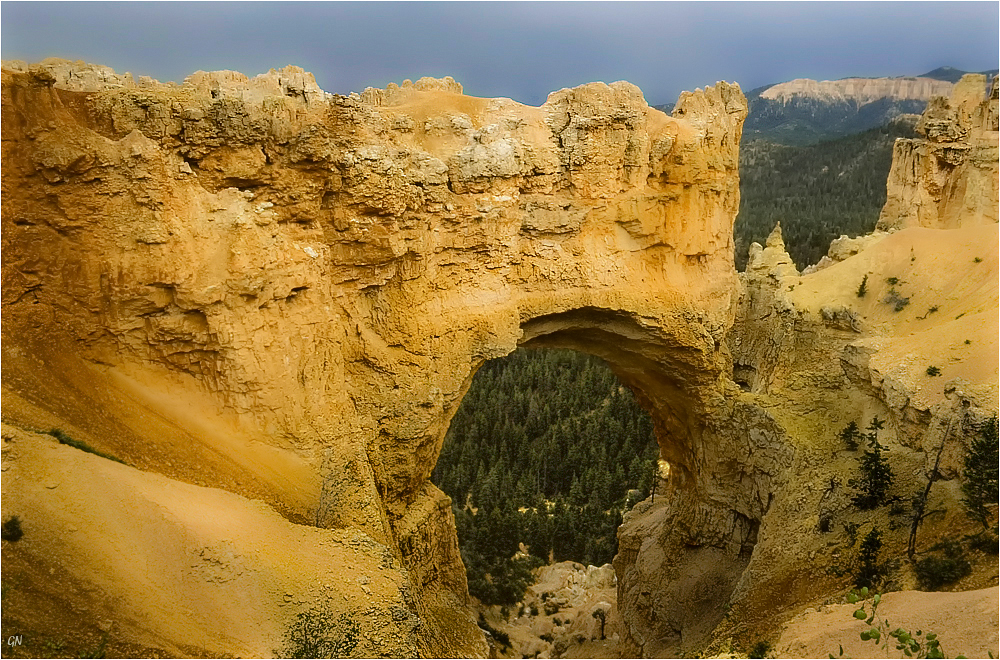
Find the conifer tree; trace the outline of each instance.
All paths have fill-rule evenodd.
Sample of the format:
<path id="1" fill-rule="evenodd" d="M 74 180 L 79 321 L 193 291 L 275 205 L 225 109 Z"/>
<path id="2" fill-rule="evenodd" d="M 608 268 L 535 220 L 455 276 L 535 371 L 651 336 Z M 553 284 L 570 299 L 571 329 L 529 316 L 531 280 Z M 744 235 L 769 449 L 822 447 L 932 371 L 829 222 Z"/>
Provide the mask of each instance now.
<path id="1" fill-rule="evenodd" d="M 999 421 L 996 414 L 992 418 L 983 424 L 968 450 L 964 460 L 964 475 L 965 481 L 962 485 L 963 499 L 968 515 L 982 525 L 985 530 L 989 528 L 989 506 L 997 503 L 1000 498 L 1000 488 L 998 488 L 998 432 Z"/>
<path id="2" fill-rule="evenodd" d="M 862 509 L 872 509 L 886 503 L 894 477 L 891 467 L 883 454 L 888 448 L 878 442 L 878 431 L 883 429 L 884 423 L 878 417 L 874 417 L 868 427 L 868 432 L 864 436 L 868 446 L 861 458 L 859 468 L 861 476 L 848 482 L 852 486 L 858 490 L 852 501 L 858 507 Z"/>

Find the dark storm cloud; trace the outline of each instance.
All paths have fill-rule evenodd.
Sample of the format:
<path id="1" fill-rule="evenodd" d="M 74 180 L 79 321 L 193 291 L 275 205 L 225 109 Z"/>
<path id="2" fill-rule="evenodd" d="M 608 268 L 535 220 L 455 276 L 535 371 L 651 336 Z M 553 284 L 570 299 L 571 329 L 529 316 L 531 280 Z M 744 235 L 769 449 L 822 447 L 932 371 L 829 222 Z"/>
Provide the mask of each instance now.
<path id="1" fill-rule="evenodd" d="M 536 105 L 551 91 L 595 80 L 628 80 L 640 86 L 651 103 L 671 102 L 682 91 L 724 80 L 737 81 L 746 89 L 799 77 L 829 79 L 850 76 L 915 75 L 945 64 L 969 71 L 996 68 L 1000 4 L 995 2 L 785 3 L 682 3 L 678 2 L 594 3 L 341 3 L 93 3 L 3 2 L 0 11 L 3 58 L 36 61 L 48 56 L 80 59 L 163 80 L 181 80 L 195 70 L 234 69 L 252 75 L 291 63 L 314 72 L 322 88 L 339 94 L 426 75 L 453 75 L 472 95 L 509 97 Z"/>

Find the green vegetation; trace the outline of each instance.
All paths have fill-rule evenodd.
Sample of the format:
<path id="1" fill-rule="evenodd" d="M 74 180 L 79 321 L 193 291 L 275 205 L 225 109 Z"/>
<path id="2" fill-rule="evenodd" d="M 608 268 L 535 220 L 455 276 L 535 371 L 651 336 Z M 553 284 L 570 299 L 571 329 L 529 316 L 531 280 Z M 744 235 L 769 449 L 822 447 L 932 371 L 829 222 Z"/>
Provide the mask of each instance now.
<path id="1" fill-rule="evenodd" d="M 873 594 L 869 610 L 865 609 L 870 592 L 868 588 L 862 588 L 857 592 L 851 591 L 847 598 L 848 603 L 855 604 L 860 603 L 859 608 L 852 613 L 855 619 L 863 621 L 870 627 L 859 634 L 861 641 L 872 641 L 876 646 L 880 645 L 884 655 L 888 658 L 888 645 L 892 639 L 895 643 L 895 648 L 907 657 L 918 658 L 945 658 L 944 651 L 935 633 L 924 634 L 920 629 L 914 634 L 901 628 L 892 629 L 887 619 L 877 618 L 877 610 L 881 600 L 881 594 Z M 844 651 L 841 645 L 839 655 L 843 657 Z M 829 658 L 834 658 L 833 654 L 829 654 Z"/>
<path id="2" fill-rule="evenodd" d="M 864 440 L 864 436 L 861 432 L 856 422 L 852 421 L 840 433 L 838 437 L 844 442 L 847 449 L 854 451 L 858 449 L 860 441 Z"/>
<path id="3" fill-rule="evenodd" d="M 996 504 L 1000 498 L 1000 488 L 998 488 L 998 463 L 1000 459 L 998 455 L 998 430 L 1000 422 L 995 414 L 991 419 L 981 425 L 964 458 L 964 481 L 962 488 L 963 497 L 962 501 L 966 508 L 968 516 L 980 523 L 985 531 L 990 530 L 990 506 Z M 994 523 L 993 530 L 995 536 L 997 527 Z"/>
<path id="4" fill-rule="evenodd" d="M 862 298 L 866 296 L 867 292 L 867 288 L 868 274 L 865 274 L 857 290 L 857 297 Z"/>
<path id="5" fill-rule="evenodd" d="M 600 640 L 605 640 L 606 636 L 605 632 L 606 626 L 606 621 L 608 612 L 602 607 L 601 607 L 594 610 L 591 615 L 594 619 L 600 621 Z"/>
<path id="6" fill-rule="evenodd" d="M 928 308 L 928 309 L 923 316 L 917 317 L 918 320 L 924 320 L 929 316 L 939 311 L 939 306 L 935 305 Z"/>
<path id="7" fill-rule="evenodd" d="M 2 527 L 0 527 L 0 537 L 4 540 L 11 542 L 18 542 L 23 536 L 23 531 L 21 527 L 21 522 L 18 516 L 12 516 L 2 523 Z"/>
<path id="8" fill-rule="evenodd" d="M 855 584 L 860 587 L 875 587 L 883 581 L 886 571 L 886 565 L 880 561 L 880 554 L 883 544 L 881 533 L 878 529 L 873 527 L 860 543 L 854 576 Z"/>
<path id="9" fill-rule="evenodd" d="M 734 229 L 736 267 L 745 270 L 749 246 L 753 242 L 762 243 L 780 220 L 786 248 L 798 268 L 816 263 L 827 253 L 831 241 L 842 235 L 857 236 L 866 234 L 873 230 L 886 197 L 886 182 L 891 162 L 892 147 L 896 137 L 914 137 L 912 124 L 897 121 L 857 134 L 805 147 L 790 147 L 759 139 L 748 139 L 750 133 L 745 131 L 740 153 L 741 193 L 740 209 Z"/>
<path id="10" fill-rule="evenodd" d="M 617 550 L 617 530 L 623 510 L 650 494 L 658 451 L 650 418 L 600 359 L 566 350 L 519 350 L 508 357 L 487 362 L 476 375 L 451 424 L 431 480 L 452 498 L 461 552 L 468 574 L 470 593 L 487 604 L 513 604 L 519 600 L 531 578 L 530 569 L 544 562 L 570 560 L 597 565 L 610 562 Z M 531 557 L 518 553 L 520 542 L 526 545 Z"/>
<path id="11" fill-rule="evenodd" d="M 885 124 L 901 114 L 917 115 L 923 112 L 926 103 L 918 100 L 895 100 L 884 98 L 860 106 L 854 101 L 835 101 L 806 98 L 794 98 L 787 100 L 773 100 L 761 97 L 766 87 L 748 91 L 749 114 L 744 126 L 744 139 L 765 139 L 785 145 L 808 145 L 823 141 L 828 141 L 870 130 Z"/>
<path id="12" fill-rule="evenodd" d="M 749 652 L 747 658 L 767 658 L 772 649 L 772 645 L 767 641 L 762 640 L 757 642 L 756 642 Z"/>
<path id="13" fill-rule="evenodd" d="M 480 612 L 478 620 L 478 626 L 487 633 L 501 646 L 501 651 L 511 647 L 510 639 L 508 634 L 492 627 L 486 620 L 483 614 Z"/>
<path id="14" fill-rule="evenodd" d="M 112 455 L 100 451 L 83 442 L 74 439 L 59 429 L 52 429 L 46 433 L 57 439 L 60 444 L 67 445 L 85 452 L 90 453 L 109 460 L 123 464 L 126 464 L 122 460 Z"/>
<path id="15" fill-rule="evenodd" d="M 940 553 L 918 560 L 915 564 L 914 568 L 918 580 L 922 589 L 931 591 L 939 589 L 943 586 L 953 583 L 971 573 L 971 565 L 965 555 L 965 551 L 960 543 L 952 539 L 947 539 L 932 547 L 930 551 Z"/>
<path id="16" fill-rule="evenodd" d="M 848 547 L 853 547 L 857 541 L 857 536 L 860 526 L 858 523 L 844 523 L 843 527 L 848 541 Z"/>
<path id="17" fill-rule="evenodd" d="M 82 658 L 106 658 L 107 648 L 109 638 L 108 633 L 103 632 L 100 641 L 93 647 L 85 650 L 78 656 Z"/>
<path id="18" fill-rule="evenodd" d="M 884 423 L 878 417 L 874 417 L 868 427 L 868 432 L 863 437 L 868 445 L 860 460 L 859 469 L 861 473 L 859 478 L 847 482 L 859 492 L 851 499 L 859 509 L 872 509 L 887 503 L 889 490 L 893 484 L 894 476 L 888 461 L 882 454 L 889 449 L 878 442 L 878 431 L 883 429 Z"/>
<path id="19" fill-rule="evenodd" d="M 338 614 L 325 602 L 297 615 L 294 621 L 286 631 L 283 649 L 275 650 L 277 657 L 298 658 L 336 658 L 348 656 L 355 650 L 360 636 L 359 626 L 354 617 L 347 613 Z"/>
<path id="20" fill-rule="evenodd" d="M 895 312 L 901 312 L 910 302 L 910 297 L 904 297 L 895 287 L 891 280 L 896 280 L 896 284 L 898 282 L 897 278 L 889 278 L 890 282 L 890 288 L 882 302 L 892 305 Z"/>

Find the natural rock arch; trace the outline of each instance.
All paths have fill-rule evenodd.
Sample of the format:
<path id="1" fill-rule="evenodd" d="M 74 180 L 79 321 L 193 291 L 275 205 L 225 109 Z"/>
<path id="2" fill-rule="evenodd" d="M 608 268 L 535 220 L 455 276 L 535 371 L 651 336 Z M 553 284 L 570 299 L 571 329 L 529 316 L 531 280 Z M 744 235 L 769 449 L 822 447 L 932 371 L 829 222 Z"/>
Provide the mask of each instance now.
<path id="1" fill-rule="evenodd" d="M 254 493 L 293 520 L 360 531 L 395 555 L 410 576 L 413 608 L 428 624 L 420 635 L 429 654 L 482 652 L 469 642 L 475 627 L 453 612 L 467 592 L 447 499 L 428 482 L 449 420 L 479 363 L 525 344 L 573 347 L 605 358 L 652 412 L 665 458 L 676 468 L 656 527 L 624 532 L 617 569 L 629 651 L 692 645 L 713 627 L 737 582 L 787 457 L 777 426 L 732 384 L 726 335 L 734 320 L 738 285 L 732 257 L 732 225 L 738 206 L 737 151 L 747 104 L 738 87 L 724 83 L 681 96 L 672 117 L 648 107 L 638 89 L 627 83 L 595 83 L 553 93 L 541 108 L 464 96 L 455 82 L 429 80 L 351 98 L 324 94 L 302 70 L 291 67 L 250 80 L 233 72 L 199 73 L 178 87 L 125 78 L 62 62 L 4 69 L 4 335 L 37 352 L 56 345 L 111 373 L 161 379 L 172 394 L 198 393 L 238 428 L 218 452 L 237 461 L 253 442 L 304 460 L 311 477 L 294 488 L 281 472 L 255 477 Z M 677 640 L 646 639 L 666 621 Z M 136 430 L 135 443 L 156 442 Z"/>

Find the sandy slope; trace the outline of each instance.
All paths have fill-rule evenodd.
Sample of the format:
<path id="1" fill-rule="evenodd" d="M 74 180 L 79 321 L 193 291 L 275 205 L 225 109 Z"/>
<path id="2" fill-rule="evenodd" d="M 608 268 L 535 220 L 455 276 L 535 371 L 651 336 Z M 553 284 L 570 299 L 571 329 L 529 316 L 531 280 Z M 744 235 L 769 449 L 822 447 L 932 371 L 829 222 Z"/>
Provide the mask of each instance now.
<path id="1" fill-rule="evenodd" d="M 943 400 L 944 384 L 957 377 L 974 384 L 987 400 L 996 401 L 998 376 L 998 225 L 948 230 L 914 228 L 898 231 L 875 239 L 867 249 L 836 264 L 792 282 L 789 295 L 798 307 L 819 316 L 823 307 L 844 307 L 856 313 L 868 337 L 856 343 L 875 351 L 870 364 L 875 374 L 901 382 L 912 394 L 913 404 L 923 408 Z M 910 301 L 899 311 L 887 301 L 891 289 Z M 861 299 L 856 293 L 866 274 L 868 293 Z M 940 376 L 929 376 L 926 372 L 931 365 L 940 368 Z M 891 285 L 890 277 L 899 281 Z"/>
<path id="2" fill-rule="evenodd" d="M 24 537 L 16 543 L 3 542 L 5 609 L 32 617 L 5 621 L 5 634 L 25 634 L 28 654 L 47 653 L 39 644 L 62 639 L 71 655 L 84 652 L 72 612 L 103 613 L 102 630 L 109 633 L 111 655 L 133 652 L 181 655 L 269 656 L 282 645 L 286 626 L 298 612 L 325 601 L 339 614 L 349 602 L 370 602 L 373 612 L 355 613 L 383 626 L 380 636 L 392 636 L 391 626 L 377 620 L 390 613 L 404 622 L 411 616 L 403 596 L 409 587 L 389 551 L 360 532 L 335 531 L 291 523 L 268 506 L 219 489 L 199 487 L 145 472 L 60 444 L 49 436 L 26 432 L 5 424 L 3 428 L 3 516 L 18 515 L 23 522 Z M 48 579 L 41 584 L 31 577 L 39 566 L 48 568 Z M 400 647 L 399 653 L 406 656 L 414 650 Z"/>
<path id="3" fill-rule="evenodd" d="M 1000 655 L 998 647 L 998 586 L 974 591 L 949 593 L 943 592 L 930 593 L 909 591 L 885 594 L 878 609 L 879 620 L 888 620 L 891 630 L 901 627 L 914 633 L 919 630 L 938 633 L 945 656 L 952 657 L 961 654 L 971 658 L 986 658 L 989 651 L 994 658 Z M 887 653 L 870 641 L 862 642 L 858 633 L 871 627 L 851 616 L 857 605 L 841 604 L 821 607 L 818 611 L 810 609 L 789 622 L 776 645 L 776 657 L 799 658 L 826 658 L 830 652 L 836 657 L 842 644 L 845 657 L 902 657 L 901 652 L 890 646 Z"/>

